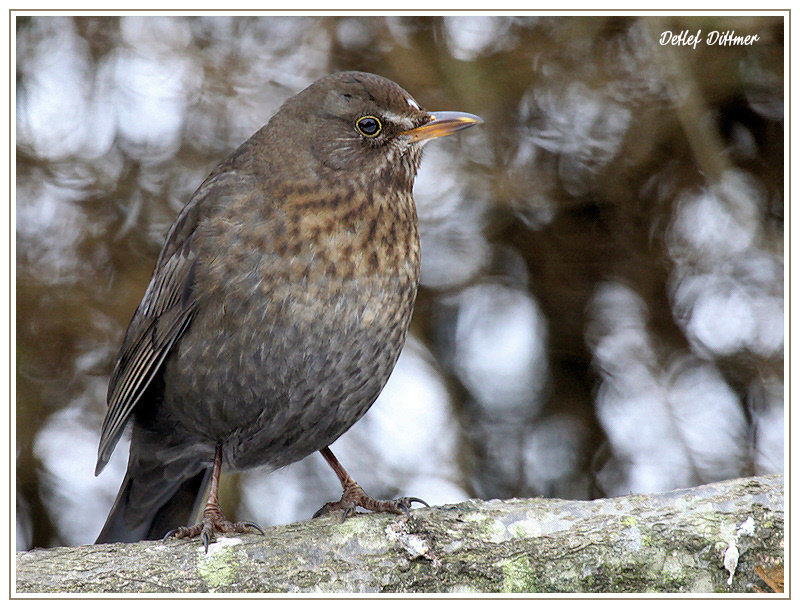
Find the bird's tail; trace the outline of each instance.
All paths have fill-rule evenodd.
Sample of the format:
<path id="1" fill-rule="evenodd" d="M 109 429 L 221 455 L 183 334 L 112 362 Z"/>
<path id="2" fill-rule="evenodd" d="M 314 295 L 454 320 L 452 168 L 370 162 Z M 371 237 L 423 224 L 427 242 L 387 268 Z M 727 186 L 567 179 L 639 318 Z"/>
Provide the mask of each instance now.
<path id="1" fill-rule="evenodd" d="M 188 479 L 177 483 L 165 493 L 163 488 L 149 494 L 151 499 L 157 495 L 163 498 L 154 502 L 137 500 L 142 494 L 142 489 L 135 489 L 136 480 L 127 472 L 117 497 L 103 528 L 95 543 L 132 542 L 162 538 L 170 531 L 181 526 L 193 524 L 202 506 L 210 480 L 211 468 L 206 468 Z"/>

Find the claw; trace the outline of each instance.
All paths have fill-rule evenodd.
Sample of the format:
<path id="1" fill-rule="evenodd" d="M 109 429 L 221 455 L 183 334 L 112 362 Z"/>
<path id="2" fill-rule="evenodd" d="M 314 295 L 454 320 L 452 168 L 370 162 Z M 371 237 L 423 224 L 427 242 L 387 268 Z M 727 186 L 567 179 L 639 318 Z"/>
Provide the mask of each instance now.
<path id="1" fill-rule="evenodd" d="M 335 511 L 342 511 L 341 523 L 356 512 L 356 507 L 361 507 L 368 511 L 396 513 L 410 516 L 410 509 L 413 503 L 418 503 L 426 507 L 430 507 L 428 503 L 418 497 L 404 497 L 393 500 L 375 500 L 365 494 L 357 484 L 345 490 L 341 499 L 335 502 L 328 502 L 315 512 L 312 518 L 316 518 Z"/>
<path id="2" fill-rule="evenodd" d="M 257 523 L 250 521 L 242 521 L 237 524 L 239 524 L 244 526 L 248 526 L 254 529 L 262 535 L 265 536 L 265 532 L 264 531 Z"/>
<path id="3" fill-rule="evenodd" d="M 215 532 L 224 533 L 245 533 L 250 528 L 265 536 L 264 530 L 257 524 L 251 521 L 231 522 L 222 519 L 208 518 L 204 518 L 204 520 L 197 524 L 189 527 L 179 527 L 168 532 L 163 539 L 174 537 L 180 539 L 198 537 L 202 540 L 206 554 L 210 543 L 215 539 Z"/>
<path id="4" fill-rule="evenodd" d="M 345 520 L 356 511 L 354 507 L 347 507 L 343 512 L 341 521 L 343 524 Z"/>
<path id="5" fill-rule="evenodd" d="M 167 532 L 162 539 L 162 541 L 176 535 L 176 534 L 181 527 L 178 527 Z"/>
<path id="6" fill-rule="evenodd" d="M 264 530 L 257 524 L 251 521 L 231 522 L 225 519 L 219 506 L 218 493 L 219 478 L 222 460 L 222 454 L 221 445 L 217 445 L 211 479 L 211 487 L 208 500 L 200 522 L 192 526 L 179 527 L 168 532 L 163 539 L 174 537 L 181 539 L 188 538 L 200 537 L 203 543 L 205 551 L 207 554 L 209 545 L 214 540 L 215 532 L 224 533 L 246 533 L 249 527 L 264 535 Z"/>
<path id="7" fill-rule="evenodd" d="M 376 500 L 368 496 L 358 484 L 347 473 L 333 454 L 329 447 L 320 450 L 322 455 L 334 471 L 339 479 L 343 489 L 343 494 L 339 501 L 327 503 L 314 513 L 313 519 L 334 511 L 343 510 L 342 522 L 356 511 L 356 507 L 360 507 L 366 510 L 376 512 L 386 512 L 409 515 L 411 505 L 416 502 L 430 508 L 428 503 L 418 497 L 404 497 L 394 500 Z"/>

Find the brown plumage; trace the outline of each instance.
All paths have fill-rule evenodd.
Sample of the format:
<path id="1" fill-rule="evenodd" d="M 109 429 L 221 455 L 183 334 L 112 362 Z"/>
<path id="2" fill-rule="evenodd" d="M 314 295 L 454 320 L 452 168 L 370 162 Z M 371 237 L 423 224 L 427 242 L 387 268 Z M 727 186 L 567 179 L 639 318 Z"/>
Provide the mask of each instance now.
<path id="1" fill-rule="evenodd" d="M 356 505 L 384 511 L 407 511 L 411 499 L 377 502 L 365 496 L 326 448 L 361 417 L 376 399 L 398 359 L 413 308 L 419 273 L 419 245 L 416 215 L 411 191 L 425 141 L 480 122 L 470 114 L 425 112 L 401 87 L 379 76 L 347 71 L 321 79 L 286 102 L 265 127 L 248 140 L 204 181 L 172 226 L 143 299 L 130 323 L 108 388 L 109 409 L 102 430 L 96 474 L 103 469 L 128 421 L 134 422 L 128 470 L 98 543 L 158 538 L 186 524 L 210 481 L 211 495 L 201 524 L 177 530 L 176 536 L 202 536 L 206 544 L 216 531 L 243 531 L 253 524 L 225 522 L 217 505 L 216 485 L 221 466 L 237 470 L 263 465 L 281 467 L 321 449 L 346 489 L 342 499 L 323 508 L 352 510 Z"/>

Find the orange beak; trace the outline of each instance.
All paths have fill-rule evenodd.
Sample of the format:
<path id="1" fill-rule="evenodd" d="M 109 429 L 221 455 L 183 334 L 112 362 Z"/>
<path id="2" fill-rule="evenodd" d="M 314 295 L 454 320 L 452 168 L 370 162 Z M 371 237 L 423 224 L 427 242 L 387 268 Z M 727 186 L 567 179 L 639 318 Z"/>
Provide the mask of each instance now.
<path id="1" fill-rule="evenodd" d="M 471 114 L 460 112 L 430 112 L 432 120 L 425 124 L 401 133 L 415 142 L 424 141 L 449 135 L 461 130 L 483 123 L 483 120 L 479 117 Z"/>

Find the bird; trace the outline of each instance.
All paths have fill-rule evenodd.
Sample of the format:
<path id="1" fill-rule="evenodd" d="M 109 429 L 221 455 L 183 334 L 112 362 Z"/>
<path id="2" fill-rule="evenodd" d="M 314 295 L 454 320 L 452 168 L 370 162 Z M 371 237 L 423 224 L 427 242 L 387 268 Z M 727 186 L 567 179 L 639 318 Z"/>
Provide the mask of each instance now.
<path id="1" fill-rule="evenodd" d="M 342 498 L 325 504 L 314 516 L 342 511 L 345 518 L 359 506 L 369 511 L 407 513 L 418 497 L 378 500 L 367 495 L 338 461 L 328 446 L 363 416 L 379 395 L 399 356 L 411 318 L 419 281 L 420 253 L 417 217 L 412 190 L 424 143 L 483 122 L 468 112 L 427 112 L 397 83 L 376 74 L 350 71 L 329 74 L 286 100 L 269 121 L 210 173 L 184 207 L 169 230 L 148 285 L 125 334 L 108 384 L 108 408 L 101 431 L 95 475 L 102 472 L 128 424 L 132 427 L 127 472 L 96 544 L 167 538 L 201 538 L 206 549 L 219 533 L 264 532 L 257 523 L 227 521 L 219 505 L 220 471 L 239 471 L 265 465 L 276 469 L 319 451 L 342 483 Z"/>

